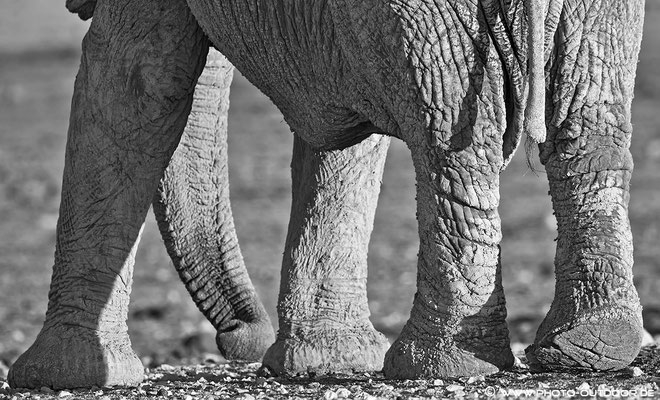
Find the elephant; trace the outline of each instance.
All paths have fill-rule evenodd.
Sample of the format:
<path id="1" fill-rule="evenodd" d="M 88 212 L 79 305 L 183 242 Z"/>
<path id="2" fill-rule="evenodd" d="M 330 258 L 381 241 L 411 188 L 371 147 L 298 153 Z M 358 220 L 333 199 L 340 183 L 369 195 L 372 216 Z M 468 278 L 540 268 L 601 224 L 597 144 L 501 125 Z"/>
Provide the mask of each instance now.
<path id="1" fill-rule="evenodd" d="M 11 367 L 10 383 L 22 387 L 71 387 L 98 384 L 134 384 L 142 375 L 124 328 L 134 251 L 153 193 L 160 193 L 154 204 L 162 233 L 183 279 L 206 316 L 217 322 L 219 347 L 238 356 L 258 353 L 270 337 L 266 318 L 243 266 L 224 268 L 222 264 L 238 258 L 236 239 L 223 236 L 234 229 L 228 204 L 226 175 L 215 169 L 226 163 L 224 144 L 193 144 L 177 158 L 178 149 L 197 137 L 184 133 L 194 95 L 210 45 L 216 48 L 280 109 L 295 135 L 292 163 L 293 199 L 278 302 L 279 332 L 263 358 L 264 366 L 279 374 L 382 369 L 388 378 L 454 377 L 492 373 L 512 366 L 500 261 L 499 176 L 524 135 L 537 144 L 548 179 L 558 228 L 555 299 L 526 354 L 532 368 L 552 370 L 616 370 L 627 366 L 639 352 L 642 335 L 641 305 L 632 280 L 632 238 L 627 214 L 629 185 L 633 164 L 629 150 L 632 128 L 630 111 L 643 22 L 644 0 L 551 0 L 532 2 L 525 0 L 363 0 L 240 0 L 229 2 L 209 0 L 69 0 L 70 8 L 94 20 L 83 42 L 83 55 L 73 98 L 55 262 L 46 323 L 34 345 Z M 370 323 L 366 294 L 366 253 L 389 136 L 404 141 L 410 150 L 417 181 L 417 212 L 420 243 L 416 292 L 410 318 L 392 346 Z M 228 205 L 216 216 L 207 217 L 217 204 Z M 202 110 L 218 115 L 218 103 Z M 209 219 L 215 223 L 210 227 L 192 221 Z"/>

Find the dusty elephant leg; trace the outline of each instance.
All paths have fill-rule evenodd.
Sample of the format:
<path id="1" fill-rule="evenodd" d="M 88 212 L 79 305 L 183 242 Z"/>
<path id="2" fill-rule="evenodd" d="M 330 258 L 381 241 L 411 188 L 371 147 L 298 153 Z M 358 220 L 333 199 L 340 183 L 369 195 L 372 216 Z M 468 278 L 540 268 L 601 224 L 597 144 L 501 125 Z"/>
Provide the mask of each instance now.
<path id="1" fill-rule="evenodd" d="M 373 328 L 369 318 L 366 287 L 367 273 L 367 252 L 387 150 L 389 146 L 389 138 L 374 135 L 359 144 L 341 151 L 316 152 L 296 136 L 292 163 L 293 193 L 292 210 L 283 263 L 278 309 L 279 319 L 279 330 L 276 343 L 266 353 L 263 364 L 279 374 L 293 375 L 304 372 L 372 371 L 381 369 L 384 355 L 389 345 L 387 339 Z"/>
<path id="2" fill-rule="evenodd" d="M 57 230 L 57 244 L 46 321 L 35 342 L 13 365 L 8 375 L 12 387 L 38 387 L 67 388 L 137 384 L 143 379 L 143 367 L 131 348 L 126 322 L 134 259 L 140 230 L 159 181 L 184 128 L 197 78 L 203 67 L 208 42 L 183 2 L 175 0 L 122 0 L 98 2 L 90 30 L 83 41 L 83 52 L 80 70 L 76 80 L 68 137 L 60 214 Z"/>
<path id="3" fill-rule="evenodd" d="M 504 81 L 499 57 L 492 45 L 481 49 L 475 44 L 488 43 L 488 36 L 476 40 L 459 30 L 439 30 L 437 50 L 423 57 L 438 57 L 437 69 L 418 71 L 417 83 L 436 98 L 429 96 L 425 119 L 415 121 L 419 130 L 403 134 L 411 150 L 417 181 L 417 213 L 420 247 L 418 258 L 417 289 L 410 317 L 399 336 L 386 355 L 383 371 L 388 378 L 403 379 L 468 376 L 488 374 L 511 366 L 513 362 L 506 322 L 505 300 L 501 280 L 500 250 L 501 226 L 498 210 L 499 198 L 499 175 L 504 164 L 504 135 L 506 127 Z M 464 50 L 456 64 L 446 62 L 441 51 L 460 42 Z"/>
<path id="4" fill-rule="evenodd" d="M 501 230 L 497 208 L 499 200 L 499 163 L 488 164 L 486 160 L 502 159 L 497 139 L 483 141 L 455 154 L 443 155 L 429 148 L 412 150 L 417 176 L 417 191 L 420 250 L 418 264 L 417 290 L 410 317 L 401 334 L 386 355 L 384 371 L 388 378 L 404 379 L 445 376 L 470 376 L 492 373 L 512 365 L 513 359 L 509 344 L 504 295 L 501 280 L 500 250 Z"/>
<path id="5" fill-rule="evenodd" d="M 218 52 L 211 48 L 205 69 L 199 79 L 190 115 L 179 145 L 173 156 L 162 180 L 153 207 L 166 246 L 175 266 L 197 306 L 218 331 L 216 341 L 223 356 L 229 359 L 260 360 L 267 349 L 275 340 L 272 324 L 249 278 L 239 246 L 230 205 L 228 171 L 227 136 L 227 114 L 229 106 L 229 93 L 234 67 Z"/>
<path id="6" fill-rule="evenodd" d="M 628 212 L 629 185 L 633 164 L 629 149 L 632 129 L 630 112 L 643 15 L 643 1 L 590 0 L 586 2 L 566 1 L 559 30 L 555 40 L 561 59 L 551 60 L 550 88 L 552 99 L 548 141 L 541 148 L 541 159 L 546 168 L 558 229 L 557 251 L 555 260 L 556 278 L 555 298 L 548 314 L 538 330 L 534 344 L 527 349 L 527 357 L 535 368 L 614 370 L 622 368 L 630 363 L 638 353 L 642 337 L 641 307 L 632 279 L 633 251 Z"/>

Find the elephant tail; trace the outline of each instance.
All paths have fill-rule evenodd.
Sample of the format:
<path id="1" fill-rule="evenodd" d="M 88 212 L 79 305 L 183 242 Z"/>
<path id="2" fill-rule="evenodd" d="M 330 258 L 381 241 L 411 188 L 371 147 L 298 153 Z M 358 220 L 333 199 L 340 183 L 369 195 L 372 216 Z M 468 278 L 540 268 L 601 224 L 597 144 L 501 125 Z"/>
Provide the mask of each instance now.
<path id="1" fill-rule="evenodd" d="M 78 15 L 82 20 L 86 20 L 90 19 L 93 15 L 97 0 L 66 0 L 66 8 L 72 13 L 78 14 Z"/>
<path id="2" fill-rule="evenodd" d="M 541 143 L 545 141 L 546 137 L 545 112 L 545 33 L 545 24 L 546 0 L 525 0 L 524 4 L 527 17 L 528 33 L 527 55 L 528 67 L 528 89 L 527 104 L 525 109 L 524 126 L 524 134 L 535 143 Z"/>

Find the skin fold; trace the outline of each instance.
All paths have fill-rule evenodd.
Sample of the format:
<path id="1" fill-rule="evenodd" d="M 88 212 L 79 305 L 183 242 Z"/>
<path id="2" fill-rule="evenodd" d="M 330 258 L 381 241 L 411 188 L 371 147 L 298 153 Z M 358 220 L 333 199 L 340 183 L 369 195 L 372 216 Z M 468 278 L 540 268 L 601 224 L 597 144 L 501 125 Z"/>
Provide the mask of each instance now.
<path id="1" fill-rule="evenodd" d="M 527 128 L 530 139 L 543 142 L 543 136 L 523 118 L 528 97 L 538 95 L 538 86 L 527 87 L 528 66 L 539 68 L 538 54 L 543 54 L 546 140 L 539 145 L 558 222 L 556 298 L 526 355 L 535 369 L 617 370 L 629 364 L 638 353 L 642 335 L 641 307 L 632 280 L 632 242 L 627 213 L 630 173 L 631 104 L 644 9 L 644 0 L 548 0 L 540 16 L 544 22 L 541 51 L 529 51 L 527 15 L 522 1 L 418 0 L 243 0 L 230 2 L 213 0 L 101 0 L 95 6 L 74 94 L 56 256 L 46 324 L 34 345 L 18 360 L 9 374 L 13 387 L 67 387 L 137 383 L 141 378 L 141 366 L 130 348 L 125 323 L 133 260 L 141 225 L 155 192 L 154 208 L 170 255 L 197 304 L 218 329 L 218 345 L 229 354 L 256 354 L 270 340 L 267 319 L 242 265 L 233 229 L 226 184 L 226 140 L 207 131 L 225 131 L 227 81 L 214 55 L 218 95 L 195 95 L 207 101 L 207 129 L 194 129 L 195 118 L 187 119 L 210 42 L 279 108 L 296 136 L 292 160 L 293 201 L 283 263 L 278 310 L 280 330 L 264 358 L 264 365 L 282 375 L 383 369 L 387 377 L 399 379 L 489 374 L 512 365 L 500 264 L 499 176 Z M 366 295 L 366 253 L 388 140 L 377 132 L 406 142 L 416 169 L 420 245 L 416 296 L 408 323 L 392 346 L 371 326 Z M 69 0 L 68 9 L 88 17 L 91 3 Z M 195 217 L 210 215 L 217 215 L 215 224 L 201 226 Z M 202 191 L 196 199 L 183 192 L 192 186 Z"/>

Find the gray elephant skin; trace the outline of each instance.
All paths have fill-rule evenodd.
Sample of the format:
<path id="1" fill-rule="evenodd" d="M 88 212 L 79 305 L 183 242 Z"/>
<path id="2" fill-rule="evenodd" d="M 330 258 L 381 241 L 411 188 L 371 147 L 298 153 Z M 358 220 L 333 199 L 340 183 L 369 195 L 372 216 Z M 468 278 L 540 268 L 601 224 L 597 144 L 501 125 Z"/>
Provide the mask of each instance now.
<path id="1" fill-rule="evenodd" d="M 70 9 L 94 20 L 86 37 L 72 105 L 55 260 L 46 323 L 34 344 L 13 366 L 9 377 L 12 387 L 134 385 L 142 379 L 142 365 L 131 349 L 125 325 L 135 251 L 143 222 L 152 199 L 164 240 L 179 272 L 197 304 L 218 329 L 218 346 L 227 357 L 258 359 L 266 349 L 263 364 L 277 373 L 383 370 L 388 378 L 411 378 L 489 374 L 512 365 L 500 264 L 499 176 L 521 139 L 524 122 L 528 56 L 526 13 L 522 0 L 410 0 L 235 0 L 132 0 L 68 1 Z M 641 307 L 632 280 L 632 240 L 627 211 L 632 161 L 629 149 L 632 130 L 630 110 L 643 21 L 644 0 L 547 0 L 544 10 L 545 140 L 539 147 L 558 224 L 555 299 L 526 356 L 534 369 L 617 370 L 629 364 L 638 353 L 642 335 Z M 279 331 L 273 345 L 272 328 L 245 271 L 233 228 L 226 175 L 226 109 L 231 67 L 226 58 L 207 51 L 211 43 L 279 108 L 295 134 L 292 165 L 293 203 L 285 250 L 278 307 Z M 366 294 L 366 254 L 388 141 L 388 135 L 405 141 L 410 150 L 416 174 L 420 245 L 416 296 L 408 323 L 392 346 L 370 323 Z"/>

